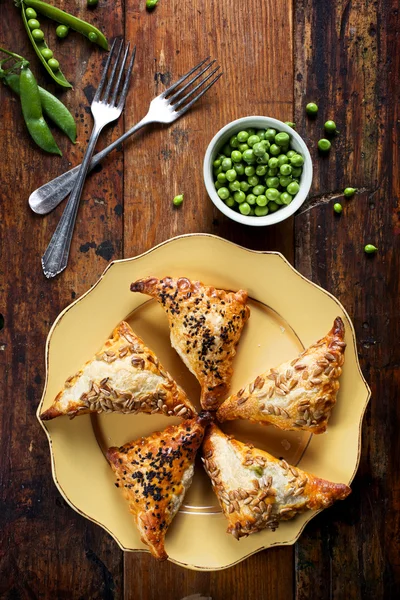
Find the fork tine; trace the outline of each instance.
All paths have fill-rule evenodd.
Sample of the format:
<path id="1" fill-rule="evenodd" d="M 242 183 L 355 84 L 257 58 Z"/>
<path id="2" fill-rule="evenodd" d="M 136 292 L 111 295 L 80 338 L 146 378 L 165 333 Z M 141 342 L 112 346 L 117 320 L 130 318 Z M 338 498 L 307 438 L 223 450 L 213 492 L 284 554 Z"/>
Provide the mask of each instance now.
<path id="1" fill-rule="evenodd" d="M 111 90 L 114 79 L 117 72 L 117 68 L 121 54 L 123 46 L 123 38 L 118 49 L 116 58 L 112 67 L 111 73 L 109 77 L 106 89 L 104 96 L 102 100 L 103 102 L 107 103 Z"/>
<path id="2" fill-rule="evenodd" d="M 118 105 L 118 108 L 123 108 L 124 106 L 128 90 L 130 80 L 132 72 L 135 59 L 136 51 L 136 45 L 133 50 L 132 54 L 127 71 L 124 84 L 123 87 Z"/>
<path id="3" fill-rule="evenodd" d="M 215 59 L 212 61 L 194 77 L 171 97 L 167 99 L 170 104 L 172 104 L 178 97 L 180 95 L 198 79 L 210 68 L 215 64 L 216 60 Z"/>
<path id="4" fill-rule="evenodd" d="M 99 101 L 100 95 L 104 86 L 108 69 L 110 64 L 113 52 L 115 47 L 116 42 L 116 38 L 114 40 L 111 47 L 109 55 L 107 59 L 106 64 L 103 70 L 102 76 L 93 100 L 94 101 Z"/>
<path id="5" fill-rule="evenodd" d="M 159 96 L 162 98 L 164 98 L 174 90 L 175 90 L 177 86 L 181 84 L 184 81 L 195 71 L 199 68 L 208 60 L 209 60 L 210 56 L 208 56 L 202 61 L 197 65 L 191 69 L 188 73 L 184 75 L 176 82 L 172 85 Z"/>
<path id="6" fill-rule="evenodd" d="M 191 90 L 181 99 L 173 105 L 172 106 L 174 110 L 176 110 L 190 97 L 209 79 L 220 69 L 220 65 L 214 69 L 198 84 Z"/>
<path id="7" fill-rule="evenodd" d="M 222 78 L 223 73 L 219 73 L 217 77 L 208 84 L 197 96 L 188 103 L 185 107 L 178 111 L 178 115 L 180 116 L 182 115 L 196 102 L 220 79 L 221 76 Z"/>
<path id="8" fill-rule="evenodd" d="M 115 85 L 111 101 L 111 105 L 115 106 L 118 93 L 125 67 L 127 57 L 129 53 L 130 44 L 128 43 L 127 47 L 126 47 L 121 66 L 120 67 L 116 84 Z"/>

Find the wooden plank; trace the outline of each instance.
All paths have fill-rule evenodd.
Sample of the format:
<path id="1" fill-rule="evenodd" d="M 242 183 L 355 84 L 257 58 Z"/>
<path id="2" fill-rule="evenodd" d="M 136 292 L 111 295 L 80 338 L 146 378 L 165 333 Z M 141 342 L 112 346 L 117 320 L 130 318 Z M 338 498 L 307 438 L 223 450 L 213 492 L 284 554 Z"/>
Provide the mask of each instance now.
<path id="1" fill-rule="evenodd" d="M 63 135 L 55 134 L 65 155 L 62 159 L 45 155 L 33 145 L 26 132 L 18 101 L 3 85 L 0 90 L 2 154 L 1 158 L 0 209 L 1 234 L 0 249 L 0 312 L 4 315 L 5 325 L 0 334 L 0 383 L 4 393 L 0 415 L 0 598 L 122 598 L 122 553 L 106 532 L 78 515 L 63 501 L 52 480 L 48 444 L 35 416 L 44 381 L 44 355 L 45 339 L 51 324 L 60 311 L 95 282 L 111 258 L 121 257 L 122 221 L 115 213 L 115 205 L 119 204 L 123 195 L 122 158 L 120 154 L 114 156 L 113 163 L 87 183 L 75 233 L 68 270 L 54 280 L 48 282 L 41 272 L 40 258 L 54 230 L 62 208 L 45 218 L 36 217 L 27 206 L 28 194 L 40 184 L 65 171 L 70 163 L 77 164 L 81 160 L 92 122 L 87 110 L 88 100 L 101 72 L 102 51 L 73 32 L 62 42 L 55 41 L 54 24 L 41 19 L 47 37 L 66 74 L 76 85 L 75 89 L 61 94 L 65 102 L 77 116 L 79 141 L 74 148 Z M 0 19 L 9 25 L 2 31 L 2 45 L 28 57 L 39 82 L 50 90 L 55 90 L 31 48 L 18 13 L 12 2 L 0 4 Z M 116 2 L 112 13 L 103 5 L 89 15 L 85 3 L 60 1 L 56 4 L 84 18 L 107 21 L 107 31 L 122 32 L 122 2 Z M 105 144 L 124 130 L 122 122 L 104 134 Z"/>
<path id="2" fill-rule="evenodd" d="M 223 216 L 214 208 L 205 191 L 202 174 L 202 162 L 206 148 L 214 133 L 231 120 L 242 116 L 262 114 L 290 121 L 293 107 L 292 22 L 292 3 L 248 1 L 244 4 L 222 0 L 211 4 L 207 1 L 185 2 L 171 0 L 160 2 L 153 14 L 143 15 L 141 3 L 126 4 L 126 36 L 139 47 L 134 89 L 141 91 L 129 94 L 126 112 L 126 122 L 128 126 L 143 116 L 152 98 L 207 55 L 217 58 L 224 72 L 223 79 L 183 118 L 169 127 L 154 126 L 126 144 L 124 162 L 125 181 L 124 248 L 125 256 L 133 256 L 175 235 L 193 232 L 211 232 L 252 248 L 281 250 L 290 261 L 293 257 L 293 224 L 291 220 L 280 226 L 265 228 L 248 228 L 237 225 Z M 198 573 L 187 571 L 170 563 L 156 565 L 149 555 L 125 554 L 125 600 L 147 600 L 176 600 L 188 594 L 200 592 L 219 600 L 235 598 L 250 600 L 269 597 L 286 600 L 292 596 L 292 548 L 280 548 L 261 553 L 230 569 L 214 573 Z M 185 193 L 184 203 L 180 209 L 173 208 L 172 199 L 177 193 Z"/>
<path id="3" fill-rule="evenodd" d="M 300 214 L 295 221 L 296 249 L 296 265 L 301 272 L 333 293 L 343 302 L 355 325 L 361 364 L 372 391 L 372 398 L 364 419 L 360 468 L 352 486 L 353 494 L 344 502 L 321 514 L 309 524 L 296 546 L 296 596 L 297 600 L 354 598 L 377 599 L 398 597 L 400 589 L 399 554 L 399 478 L 398 465 L 399 445 L 396 424 L 400 415 L 397 394 L 399 380 L 399 308 L 399 190 L 398 153 L 399 26 L 398 3 L 391 0 L 318 3 L 312 0 L 299 0 L 296 5 L 295 68 L 295 115 L 300 133 L 315 147 L 326 118 L 334 118 L 340 131 L 328 158 L 320 159 L 314 151 L 315 176 L 310 204 L 313 208 Z M 343 202 L 343 215 L 334 216 L 332 205 L 336 197 L 348 184 L 364 191 L 352 200 Z M 320 106 L 318 119 L 311 123 L 304 115 L 305 102 L 313 100 Z M 362 248 L 368 241 L 379 247 L 379 254 L 367 257 Z"/>

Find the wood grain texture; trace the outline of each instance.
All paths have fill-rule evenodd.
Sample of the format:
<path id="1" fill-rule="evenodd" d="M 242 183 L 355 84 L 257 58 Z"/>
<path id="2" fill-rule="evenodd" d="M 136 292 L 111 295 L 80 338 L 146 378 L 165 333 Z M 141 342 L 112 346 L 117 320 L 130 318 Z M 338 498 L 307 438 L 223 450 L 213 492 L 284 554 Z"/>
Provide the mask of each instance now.
<path id="1" fill-rule="evenodd" d="M 398 597 L 400 589 L 399 555 L 399 443 L 396 431 L 399 417 L 398 389 L 399 383 L 399 233 L 399 171 L 398 167 L 399 129 L 399 28 L 398 3 L 384 0 L 376 2 L 354 1 L 318 3 L 308 0 L 299 0 L 296 5 L 295 22 L 295 117 L 300 132 L 314 149 L 315 176 L 309 204 L 295 220 L 296 250 L 296 266 L 301 272 L 333 293 L 343 302 L 356 328 L 361 365 L 372 390 L 372 399 L 364 417 L 361 463 L 353 485 L 353 493 L 346 502 L 320 515 L 310 523 L 296 546 L 296 596 L 299 600 L 357 598 L 369 599 Z M 320 159 L 315 151 L 315 143 L 322 135 L 324 121 L 329 118 L 335 119 L 340 135 L 334 139 L 329 157 Z M 304 116 L 304 103 L 313 100 L 320 106 L 318 118 L 312 122 Z M 349 185 L 363 190 L 350 201 L 342 200 L 341 191 Z M 366 256 L 362 250 L 367 242 L 380 247 L 377 256 Z M 334 201 L 342 201 L 344 211 L 340 217 L 332 213 Z"/>

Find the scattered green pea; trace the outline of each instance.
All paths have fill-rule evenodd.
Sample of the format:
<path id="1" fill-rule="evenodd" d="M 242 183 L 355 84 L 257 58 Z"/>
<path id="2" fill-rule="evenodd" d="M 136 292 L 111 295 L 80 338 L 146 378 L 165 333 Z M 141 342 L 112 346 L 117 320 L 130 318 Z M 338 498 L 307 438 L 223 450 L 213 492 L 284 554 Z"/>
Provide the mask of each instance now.
<path id="1" fill-rule="evenodd" d="M 318 107 L 316 103 L 312 102 L 311 102 L 306 105 L 306 113 L 311 116 L 315 116 L 316 115 L 318 111 Z"/>
<path id="2" fill-rule="evenodd" d="M 39 29 L 40 28 L 40 24 L 38 20 L 36 18 L 32 18 L 28 20 L 28 25 L 31 30 Z"/>
<path id="3" fill-rule="evenodd" d="M 285 123 L 285 124 L 293 129 L 297 128 L 296 127 L 296 124 L 292 122 L 288 121 L 286 122 Z"/>
<path id="4" fill-rule="evenodd" d="M 175 196 L 173 200 L 173 204 L 176 206 L 180 206 L 182 204 L 184 199 L 184 195 L 182 194 Z M 222 187 L 221 189 L 223 189 Z"/>
<path id="5" fill-rule="evenodd" d="M 69 32 L 69 28 L 67 26 L 63 25 L 59 25 L 56 29 L 56 36 L 62 39 L 66 38 Z"/>
<path id="6" fill-rule="evenodd" d="M 27 19 L 35 19 L 37 18 L 37 14 L 35 10 L 34 9 L 29 7 L 29 8 L 26 9 L 25 12 Z"/>
<path id="7" fill-rule="evenodd" d="M 37 28 L 38 29 L 33 29 L 31 32 L 31 34 L 35 41 L 42 41 L 44 38 L 44 33 L 41 29 Z"/>
<path id="8" fill-rule="evenodd" d="M 92 7 L 97 6 L 98 2 L 98 0 L 87 0 L 87 5 Z M 158 0 L 156 0 L 154 5 L 157 4 Z M 147 2 L 146 5 L 147 7 Z"/>
<path id="9" fill-rule="evenodd" d="M 58 60 L 54 58 L 50 58 L 48 61 L 48 64 L 52 71 L 54 71 L 58 70 L 60 65 Z"/>
<path id="10" fill-rule="evenodd" d="M 364 248 L 365 253 L 370 254 L 376 253 L 378 250 L 378 248 L 371 244 L 367 244 Z"/>
<path id="11" fill-rule="evenodd" d="M 322 152 L 327 152 L 330 150 L 331 146 L 331 142 L 328 140 L 324 138 L 323 138 L 318 141 L 318 149 Z"/>
<path id="12" fill-rule="evenodd" d="M 351 198 L 357 192 L 357 188 L 347 187 L 344 191 L 344 196 L 347 198 Z"/>
<path id="13" fill-rule="evenodd" d="M 330 134 L 332 134 L 336 133 L 336 125 L 334 121 L 333 120 L 329 120 L 325 122 L 324 127 L 325 131 Z"/>
<path id="14" fill-rule="evenodd" d="M 158 2 L 158 0 L 146 0 L 146 8 L 149 10 L 153 10 L 156 6 Z"/>
<path id="15" fill-rule="evenodd" d="M 242 202 L 244 203 L 239 204 L 239 209 L 240 213 L 246 216 L 250 214 L 251 210 L 251 209 L 250 205 L 246 202 Z"/>
<path id="16" fill-rule="evenodd" d="M 339 203 L 335 203 L 333 207 L 334 212 L 336 212 L 338 214 L 342 213 L 342 211 L 343 209 L 341 204 Z"/>

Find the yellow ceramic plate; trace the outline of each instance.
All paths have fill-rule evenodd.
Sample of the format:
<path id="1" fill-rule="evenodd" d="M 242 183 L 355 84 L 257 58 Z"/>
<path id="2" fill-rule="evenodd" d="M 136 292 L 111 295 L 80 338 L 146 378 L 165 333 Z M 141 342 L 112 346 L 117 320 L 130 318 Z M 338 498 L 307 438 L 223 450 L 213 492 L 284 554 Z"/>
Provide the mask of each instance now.
<path id="1" fill-rule="evenodd" d="M 56 320 L 49 334 L 46 349 L 46 385 L 37 413 L 48 408 L 68 377 L 97 351 L 121 320 L 126 320 L 155 352 L 169 371 L 198 405 L 199 386 L 170 346 L 167 319 L 157 303 L 140 294 L 130 293 L 131 281 L 148 276 L 185 276 L 227 290 L 247 289 L 250 297 L 251 317 L 244 331 L 235 360 L 232 390 L 237 390 L 259 373 L 294 356 L 329 330 L 336 316 L 341 316 L 345 323 L 347 348 L 338 401 L 330 419 L 327 433 L 315 436 L 303 433 L 286 432 L 240 421 L 227 424 L 224 428 L 244 441 L 250 440 L 256 445 L 325 479 L 348 484 L 352 481 L 359 462 L 361 423 L 370 393 L 359 366 L 353 327 L 342 305 L 331 295 L 303 277 L 279 253 L 261 253 L 248 250 L 216 237 L 202 234 L 177 237 L 138 257 L 111 263 L 95 286 L 63 311 Z M 178 421 L 164 416 L 107 414 L 93 417 L 86 415 L 72 420 L 61 418 L 42 424 L 49 439 L 54 480 L 61 494 L 76 511 L 104 527 L 124 550 L 144 551 L 125 500 L 114 484 L 114 476 L 103 454 L 105 447 L 122 444 Z M 210 570 L 225 568 L 264 548 L 294 543 L 307 523 L 315 513 L 307 512 L 291 521 L 282 522 L 276 532 L 264 531 L 237 541 L 225 532 L 227 525 L 202 468 L 198 463 L 193 484 L 167 534 L 166 548 L 171 560 L 187 568 Z"/>

